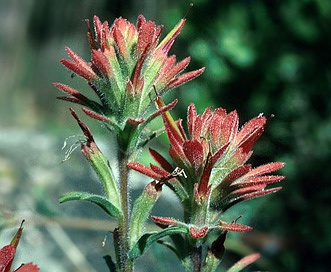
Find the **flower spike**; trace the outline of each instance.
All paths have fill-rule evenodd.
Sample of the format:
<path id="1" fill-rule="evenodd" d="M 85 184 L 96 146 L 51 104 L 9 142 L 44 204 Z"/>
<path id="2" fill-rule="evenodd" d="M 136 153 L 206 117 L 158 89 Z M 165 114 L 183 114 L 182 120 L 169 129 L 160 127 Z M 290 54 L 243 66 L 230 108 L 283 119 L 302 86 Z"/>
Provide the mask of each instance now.
<path id="1" fill-rule="evenodd" d="M 168 53 L 177 37 L 185 25 L 185 19 L 181 20 L 159 44 L 162 28 L 151 21 L 147 21 L 143 15 L 139 15 L 135 25 L 123 18 L 116 18 L 110 27 L 107 21 L 103 22 L 95 15 L 93 21 L 95 36 L 92 32 L 90 23 L 87 19 L 87 35 L 91 50 L 91 60 L 86 62 L 69 48 L 65 47 L 70 59 L 62 59 L 61 63 L 67 68 L 87 81 L 89 86 L 94 90 L 100 99 L 100 105 L 81 94 L 75 90 L 62 84 L 54 85 L 59 89 L 71 95 L 60 99 L 84 105 L 96 113 L 88 115 L 94 118 L 97 114 L 113 120 L 117 127 L 124 129 L 128 120 L 141 120 L 150 121 L 145 115 L 156 97 L 153 92 L 153 86 L 159 90 L 161 95 L 178 86 L 200 75 L 204 69 L 183 73 L 190 61 L 189 57 L 177 63 L 175 56 L 168 56 Z"/>
<path id="2" fill-rule="evenodd" d="M 268 188 L 271 184 L 281 181 L 285 177 L 269 174 L 282 168 L 284 163 L 276 162 L 263 165 L 252 169 L 251 165 L 245 163 L 251 155 L 253 146 L 264 130 L 266 118 L 262 116 L 254 118 L 239 129 L 239 119 L 236 111 L 227 113 L 225 109 L 219 108 L 214 110 L 207 108 L 203 114 L 197 114 L 195 104 L 190 104 L 188 108 L 187 124 L 188 128 L 186 134 L 180 120 L 176 122 L 168 110 L 162 113 L 163 120 L 170 144 L 169 153 L 172 161 L 169 161 L 156 151 L 151 148 L 150 153 L 159 166 L 151 164 L 149 168 L 140 164 L 133 164 L 129 167 L 160 181 L 171 174 L 175 167 L 181 167 L 186 174 L 186 178 L 177 175 L 176 182 L 166 183 L 178 196 L 182 203 L 187 214 L 184 214 L 185 221 L 176 223 L 187 227 L 189 234 L 195 239 L 200 239 L 206 236 L 210 230 L 217 230 L 221 232 L 233 231 L 242 232 L 251 230 L 251 227 L 233 223 L 227 223 L 220 220 L 221 214 L 235 204 L 244 200 L 251 199 L 273 193 L 281 189 L 281 187 Z M 156 103 L 158 108 L 164 107 L 164 103 L 161 98 L 157 96 Z M 172 219 L 162 219 L 155 217 L 157 223 L 168 222 L 175 223 Z"/>

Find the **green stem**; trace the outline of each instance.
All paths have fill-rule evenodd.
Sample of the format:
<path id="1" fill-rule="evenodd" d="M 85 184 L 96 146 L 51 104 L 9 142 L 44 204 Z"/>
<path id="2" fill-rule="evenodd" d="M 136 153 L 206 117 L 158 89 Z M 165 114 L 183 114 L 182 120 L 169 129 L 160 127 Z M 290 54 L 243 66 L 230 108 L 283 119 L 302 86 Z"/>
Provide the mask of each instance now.
<path id="1" fill-rule="evenodd" d="M 129 257 L 129 211 L 129 206 L 128 183 L 128 167 L 127 169 L 128 158 L 126 153 L 121 150 L 119 155 L 120 165 L 120 190 L 121 206 L 123 214 L 123 217 L 119 218 L 119 243 L 121 254 L 120 258 L 121 260 L 121 272 L 129 272 L 133 271 L 133 261 Z"/>

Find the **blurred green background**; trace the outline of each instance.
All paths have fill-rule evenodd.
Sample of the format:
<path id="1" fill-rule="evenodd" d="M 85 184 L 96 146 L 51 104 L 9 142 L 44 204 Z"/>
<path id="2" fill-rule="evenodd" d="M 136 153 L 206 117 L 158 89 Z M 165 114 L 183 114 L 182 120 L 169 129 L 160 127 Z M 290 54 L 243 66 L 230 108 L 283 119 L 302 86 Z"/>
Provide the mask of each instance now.
<path id="1" fill-rule="evenodd" d="M 241 223 L 251 224 L 255 230 L 251 233 L 229 236 L 226 260 L 235 261 L 243 254 L 258 250 L 264 258 L 254 266 L 254 270 L 285 271 L 329 271 L 328 259 L 331 249 L 331 210 L 330 206 L 331 190 L 331 97 L 330 93 L 331 75 L 331 0 L 239 0 L 225 1 L 195 0 L 185 27 L 171 51 L 180 59 L 192 55 L 190 70 L 204 66 L 207 70 L 201 77 L 181 87 L 166 97 L 167 102 L 176 97 L 180 99 L 173 116 L 184 118 L 188 103 L 195 102 L 200 113 L 208 106 L 238 110 L 242 123 L 261 113 L 271 116 L 264 135 L 257 144 L 251 162 L 256 165 L 272 161 L 283 161 L 287 164 L 282 172 L 287 178 L 283 190 L 274 195 L 240 205 L 233 216 L 242 215 Z M 67 136 L 82 135 L 66 109 L 71 105 L 54 99 L 59 94 L 52 85 L 53 82 L 62 82 L 87 91 L 87 86 L 77 78 L 72 78 L 69 72 L 60 65 L 59 58 L 66 58 L 64 46 L 68 46 L 88 61 L 89 57 L 84 18 L 92 19 L 94 14 L 111 23 L 117 17 L 121 16 L 135 22 L 140 12 L 148 19 L 164 25 L 164 33 L 171 29 L 186 12 L 191 1 L 165 0 L 110 0 L 20 0 L 1 0 L 0 5 L 0 229 L 0 246 L 8 244 L 22 217 L 27 220 L 16 263 L 34 261 L 45 271 L 107 271 L 101 256 L 109 252 L 111 237 L 106 231 L 114 226 L 96 207 L 83 203 L 58 205 L 58 196 L 69 190 L 82 190 L 89 186 L 89 190 L 97 192 L 99 187 L 91 171 L 77 149 L 68 162 L 61 163 L 66 153 L 61 148 Z M 156 245 L 138 262 L 136 271 L 182 271 L 173 254 Z M 99 125 L 85 119 L 106 149 L 112 145 Z M 171 207 L 176 210 L 176 203 L 161 199 L 156 211 Z M 81 138 L 76 136 L 67 140 L 69 146 Z M 147 180 L 142 183 L 132 184 L 132 188 L 139 190 Z M 103 238 L 108 236 L 106 246 L 102 247 Z"/>

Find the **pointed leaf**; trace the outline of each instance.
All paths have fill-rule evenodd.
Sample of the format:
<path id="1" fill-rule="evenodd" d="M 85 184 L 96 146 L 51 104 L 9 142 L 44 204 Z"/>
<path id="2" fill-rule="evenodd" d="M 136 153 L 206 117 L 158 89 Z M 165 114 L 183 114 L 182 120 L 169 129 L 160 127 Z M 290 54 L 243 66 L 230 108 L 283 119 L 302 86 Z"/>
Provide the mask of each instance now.
<path id="1" fill-rule="evenodd" d="M 266 122 L 266 118 L 263 116 L 259 116 L 247 122 L 237 135 L 236 140 L 237 146 L 243 148 L 244 152 L 248 152 L 252 148 L 255 143 L 260 137 L 262 134 L 264 130 L 264 126 Z"/>
<path id="2" fill-rule="evenodd" d="M 87 192 L 70 192 L 65 194 L 59 199 L 60 203 L 62 203 L 74 200 L 83 200 L 88 201 L 97 205 L 103 209 L 108 215 L 118 218 L 121 214 L 121 211 L 114 205 L 104 197 L 99 195 L 92 194 Z"/>
<path id="3" fill-rule="evenodd" d="M 142 236 L 132 248 L 129 253 L 130 257 L 133 259 L 137 258 L 146 252 L 146 251 L 151 245 L 153 243 L 162 238 L 166 236 L 178 234 L 186 234 L 188 233 L 188 229 L 184 227 L 178 226 L 174 226 L 176 227 L 172 227 L 159 231 L 161 232 L 153 232 L 147 233 Z"/>
<path id="4" fill-rule="evenodd" d="M 98 176 L 100 180 L 104 190 L 107 198 L 112 200 L 112 205 L 118 210 L 120 210 L 120 201 L 118 189 L 112 169 L 107 159 L 103 154 L 98 147 L 95 142 L 92 134 L 89 128 L 82 122 L 74 111 L 70 109 L 71 115 L 75 118 L 77 122 L 84 134 L 86 139 L 86 143 L 81 145 L 81 150 L 83 154 L 91 165 L 95 172 Z"/>
<path id="5" fill-rule="evenodd" d="M 167 227 L 171 225 L 178 225 L 181 223 L 179 222 L 175 219 L 170 217 L 163 217 L 155 216 L 151 216 L 151 218 L 157 225 L 161 227 L 162 226 L 167 226 Z"/>
<path id="6" fill-rule="evenodd" d="M 58 89 L 72 96 L 77 99 L 84 105 L 88 105 L 90 101 L 88 98 L 76 90 L 64 84 L 58 83 L 53 83 L 54 86 Z"/>
<path id="7" fill-rule="evenodd" d="M 168 132 L 168 133 L 171 132 L 176 140 L 176 141 L 183 142 L 185 139 L 185 135 L 183 135 L 178 126 L 171 115 L 168 111 L 164 112 L 162 114 L 163 121 Z M 160 109 L 164 107 L 165 105 L 161 97 L 157 96 L 156 99 L 156 104 L 158 109 Z"/>
<path id="8" fill-rule="evenodd" d="M 188 131 L 190 135 L 193 135 L 194 128 L 195 124 L 195 122 L 197 115 L 196 109 L 194 104 L 192 103 L 191 103 L 188 108 L 187 117 L 187 119 Z"/>
<path id="9" fill-rule="evenodd" d="M 170 173 L 163 169 L 151 163 L 150 166 L 150 167 L 153 171 L 161 176 L 161 178 L 157 180 L 162 180 L 169 176 L 172 171 Z"/>
<path id="10" fill-rule="evenodd" d="M 235 223 L 229 223 L 222 221 L 220 221 L 220 226 L 219 228 L 226 231 L 239 232 L 244 232 L 251 231 L 253 228 L 249 226 L 244 225 Z"/>
<path id="11" fill-rule="evenodd" d="M 146 222 L 149 216 L 151 211 L 160 195 L 161 191 L 161 185 L 153 181 L 146 186 L 143 192 L 139 198 L 135 201 L 132 212 L 131 216 L 130 235 L 130 246 L 136 243 L 140 236 L 144 234 Z"/>
<path id="12" fill-rule="evenodd" d="M 172 109 L 173 109 L 178 102 L 178 101 L 176 98 L 174 101 L 164 106 L 165 107 L 158 108 L 158 110 L 154 112 L 146 118 L 146 123 L 150 122 L 151 121 L 155 118 L 163 113 Z"/>
<path id="13" fill-rule="evenodd" d="M 12 240 L 10 244 L 14 247 L 17 248 L 19 242 L 22 234 L 23 228 L 23 224 L 25 221 L 26 220 L 22 220 L 21 224 L 18 230 Z"/>
<path id="14" fill-rule="evenodd" d="M 133 162 L 129 162 L 127 165 L 130 169 L 134 170 L 140 173 L 150 177 L 156 180 L 159 180 L 163 177 L 151 169 L 144 165 L 140 163 Z"/>
<path id="15" fill-rule="evenodd" d="M 174 170 L 173 166 L 159 153 L 155 150 L 151 148 L 149 148 L 149 152 L 152 156 L 153 158 L 162 168 L 170 173 Z"/>
<path id="16" fill-rule="evenodd" d="M 261 175 L 276 171 L 285 166 L 285 163 L 281 162 L 274 162 L 266 164 L 265 164 L 255 168 L 250 171 L 247 175 L 248 176 L 254 176 Z"/>
<path id="17" fill-rule="evenodd" d="M 234 186 L 238 188 L 253 185 L 263 184 L 267 184 L 267 185 L 279 182 L 286 178 L 284 177 L 286 176 L 268 175 L 264 176 L 252 177 L 248 179 L 244 179 L 243 181 L 237 182 L 236 182 Z"/>
<path id="18" fill-rule="evenodd" d="M 243 195 L 243 196 L 239 198 L 241 198 L 246 200 L 255 198 L 267 195 L 273 193 L 274 193 L 282 189 L 282 187 L 276 187 L 274 188 L 273 188 L 265 190 L 258 191 Z"/>
<path id="19" fill-rule="evenodd" d="M 78 75 L 86 79 L 87 80 L 93 80 L 97 79 L 97 76 L 92 69 L 86 62 L 70 49 L 71 48 L 66 47 L 66 50 L 68 54 L 71 58 L 73 60 L 61 59 L 60 61 L 64 66 Z"/>
<path id="20" fill-rule="evenodd" d="M 186 21 L 185 19 L 181 19 L 177 24 L 166 36 L 160 43 L 157 48 L 162 48 L 162 49 L 166 54 L 170 49 L 172 44 L 176 37 L 177 37 L 184 26 Z"/>
<path id="21" fill-rule="evenodd" d="M 232 206 L 244 200 L 247 200 L 252 199 L 274 193 L 282 189 L 282 187 L 277 187 L 273 188 L 264 190 L 256 191 L 242 195 L 241 196 L 232 198 L 231 196 L 225 201 L 226 205 L 223 209 L 223 212 L 228 209 Z"/>
<path id="22" fill-rule="evenodd" d="M 205 68 L 203 68 L 196 70 L 192 71 L 182 74 L 175 78 L 170 81 L 167 87 L 167 90 L 169 90 L 180 86 L 194 79 L 199 76 L 204 72 Z"/>

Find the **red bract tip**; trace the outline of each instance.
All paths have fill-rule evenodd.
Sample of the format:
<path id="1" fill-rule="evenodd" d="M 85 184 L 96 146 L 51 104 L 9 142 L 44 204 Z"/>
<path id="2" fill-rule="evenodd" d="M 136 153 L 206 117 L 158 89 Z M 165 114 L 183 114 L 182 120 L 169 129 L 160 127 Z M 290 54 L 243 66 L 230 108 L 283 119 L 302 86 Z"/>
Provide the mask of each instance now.
<path id="1" fill-rule="evenodd" d="M 69 109 L 71 114 L 77 122 L 84 134 L 87 142 L 88 147 L 91 143 L 95 142 L 94 141 L 94 137 L 93 139 L 92 133 L 88 127 L 81 121 L 75 111 L 71 108 Z"/>
<path id="2" fill-rule="evenodd" d="M 249 194 L 246 195 L 242 198 L 246 199 L 250 199 L 259 197 L 274 193 L 282 189 L 282 187 L 276 187 L 274 188 L 263 190 Z"/>
<path id="3" fill-rule="evenodd" d="M 239 224 L 235 223 L 227 223 L 223 221 L 220 221 L 220 226 L 219 228 L 226 231 L 239 232 L 244 232 L 251 231 L 253 228 L 249 226 Z"/>
<path id="4" fill-rule="evenodd" d="M 237 111 L 232 111 L 225 117 L 222 123 L 221 129 L 222 131 L 220 142 L 220 145 L 226 144 L 228 142 L 232 142 L 236 136 L 237 132 L 238 132 L 239 120 Z"/>
<path id="5" fill-rule="evenodd" d="M 157 163 L 164 169 L 170 173 L 174 170 L 173 166 L 159 153 L 156 150 L 149 148 L 149 151 L 152 156 Z"/>
<path id="6" fill-rule="evenodd" d="M 104 34 L 102 22 L 100 20 L 98 16 L 94 16 L 93 20 L 94 24 L 95 31 L 98 44 L 99 48 L 100 47 L 103 51 L 105 46 L 106 41 L 105 40 L 105 36 Z"/>
<path id="7" fill-rule="evenodd" d="M 273 172 L 280 169 L 285 166 L 285 163 L 281 162 L 273 162 L 255 168 L 251 171 L 249 172 L 249 176 L 263 175 L 264 174 L 268 173 Z"/>
<path id="8" fill-rule="evenodd" d="M 66 47 L 66 50 L 68 54 L 72 60 L 68 60 L 64 59 L 60 60 L 61 63 L 70 70 L 89 81 L 91 81 L 97 79 L 97 76 L 92 69 L 86 62 L 70 49 L 71 48 Z"/>
<path id="9" fill-rule="evenodd" d="M 170 82 L 168 85 L 168 89 L 172 89 L 190 81 L 191 80 L 192 80 L 200 75 L 204 72 L 205 68 L 203 66 L 203 68 L 183 74 L 177 77 L 171 81 Z"/>
<path id="10" fill-rule="evenodd" d="M 123 19 L 120 19 L 116 20 L 113 30 L 113 34 L 114 40 L 117 46 L 117 50 L 118 50 L 120 56 L 127 62 L 129 61 L 130 55 L 127 45 L 127 44 L 123 35 L 123 34 L 126 29 L 126 27 L 127 21 Z M 124 27 L 123 25 L 124 23 Z"/>
<path id="11" fill-rule="evenodd" d="M 161 225 L 169 226 L 171 225 L 175 225 L 179 224 L 179 222 L 173 218 L 167 217 L 161 217 L 155 216 L 151 216 L 151 218 L 156 224 Z"/>
<path id="12" fill-rule="evenodd" d="M 101 73 L 102 74 L 108 77 L 113 76 L 113 71 L 111 67 L 108 59 L 105 55 L 104 53 L 99 50 L 92 50 L 92 61 L 95 66 Z"/>
<path id="13" fill-rule="evenodd" d="M 84 105 L 88 105 L 90 101 L 87 97 L 81 94 L 81 93 L 74 89 L 64 84 L 58 83 L 54 83 L 53 85 L 58 89 L 72 96 L 70 97 L 59 97 L 59 99 L 66 100 L 70 100 L 70 98 L 72 102 L 78 103 Z"/>
<path id="14" fill-rule="evenodd" d="M 0 249 L 0 272 L 8 272 L 12 271 L 11 268 L 12 263 L 15 256 L 16 250 L 17 247 L 20 240 L 21 234 L 22 236 L 23 226 L 24 220 L 22 220 L 21 224 L 18 230 L 9 245 L 7 245 Z M 18 268 L 13 272 L 39 272 L 39 268 L 35 265 L 31 263 L 26 264 L 22 265 Z"/>
<path id="15" fill-rule="evenodd" d="M 160 180 L 162 177 L 146 166 L 142 164 L 139 163 L 129 162 L 127 166 L 131 169 L 141 173 L 152 178 L 156 180 Z"/>
<path id="16" fill-rule="evenodd" d="M 82 111 L 88 116 L 94 119 L 104 122 L 112 122 L 112 120 L 103 115 L 97 113 L 88 109 L 84 108 L 82 108 Z"/>
<path id="17" fill-rule="evenodd" d="M 161 48 L 165 54 L 167 54 L 171 47 L 175 39 L 180 33 L 184 26 L 186 21 L 185 19 L 181 19 L 180 21 L 172 30 L 162 41 L 159 45 L 158 48 Z"/>

